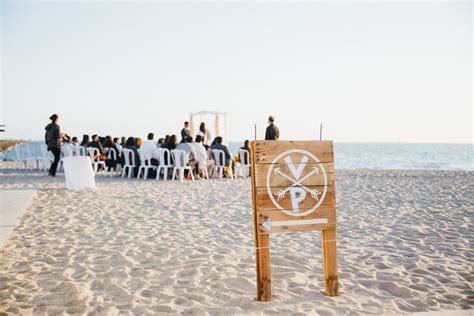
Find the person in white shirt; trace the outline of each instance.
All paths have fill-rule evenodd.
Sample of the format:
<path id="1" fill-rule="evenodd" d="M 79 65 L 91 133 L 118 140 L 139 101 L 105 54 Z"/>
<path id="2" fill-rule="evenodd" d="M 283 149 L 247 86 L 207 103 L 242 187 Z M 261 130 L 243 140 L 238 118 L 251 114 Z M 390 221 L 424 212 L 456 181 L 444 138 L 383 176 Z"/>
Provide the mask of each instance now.
<path id="1" fill-rule="evenodd" d="M 203 139 L 202 136 L 198 135 L 197 134 L 195 142 L 190 144 L 194 147 L 196 154 L 196 159 L 198 162 L 200 166 L 206 166 L 208 169 L 208 174 L 211 175 L 212 171 L 214 168 L 214 160 L 209 158 L 208 152 L 202 143 Z"/>
<path id="2" fill-rule="evenodd" d="M 212 142 L 212 136 L 209 130 L 205 127 L 205 123 L 203 122 L 201 122 L 199 129 L 199 131 L 197 135 L 202 137 L 204 145 L 210 146 Z"/>
<path id="3" fill-rule="evenodd" d="M 121 152 L 123 148 L 123 147 L 120 143 L 120 138 L 116 137 L 112 139 L 114 140 L 113 141 L 117 149 L 117 150 Z"/>
<path id="4" fill-rule="evenodd" d="M 195 166 L 195 169 L 197 173 L 199 169 L 198 166 L 198 160 L 196 159 L 197 155 L 195 148 L 191 145 L 192 139 L 190 136 L 185 139 L 185 142 L 181 142 L 181 143 L 177 145 L 176 149 L 185 151 L 188 155 L 189 159 L 187 165 L 190 166 Z"/>
<path id="5" fill-rule="evenodd" d="M 139 149 L 140 156 L 144 158 L 143 159 L 147 158 L 151 158 L 151 164 L 154 165 L 158 165 L 159 154 L 158 150 L 157 145 L 153 139 L 154 139 L 154 135 L 153 133 L 149 133 L 147 137 L 147 140 L 143 142 Z"/>

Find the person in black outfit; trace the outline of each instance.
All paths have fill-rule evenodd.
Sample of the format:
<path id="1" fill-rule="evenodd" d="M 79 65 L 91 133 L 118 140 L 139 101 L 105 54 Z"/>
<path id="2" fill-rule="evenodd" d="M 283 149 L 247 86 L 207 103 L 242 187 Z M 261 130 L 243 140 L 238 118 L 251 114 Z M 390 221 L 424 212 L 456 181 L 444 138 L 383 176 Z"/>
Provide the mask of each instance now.
<path id="1" fill-rule="evenodd" d="M 225 156 L 225 165 L 231 167 L 234 174 L 235 174 L 235 164 L 229 151 L 228 147 L 222 144 L 223 140 L 223 138 L 219 136 L 215 138 L 214 142 L 215 142 L 213 146 L 212 147 L 213 151 L 215 149 L 221 150 L 224 152 Z M 216 163 L 217 165 L 217 160 Z"/>
<path id="2" fill-rule="evenodd" d="M 98 135 L 94 134 L 93 136 L 92 134 L 92 140 L 88 145 L 87 143 L 87 147 L 91 147 L 96 148 L 99 150 L 100 155 L 104 155 L 104 149 Z"/>
<path id="3" fill-rule="evenodd" d="M 275 125 L 274 124 L 274 120 L 275 120 L 273 116 L 270 116 L 268 120 L 269 125 L 266 129 L 265 140 L 278 140 L 279 138 L 279 128 Z"/>
<path id="4" fill-rule="evenodd" d="M 107 157 L 105 162 L 107 167 L 114 168 L 112 169 L 116 170 L 117 164 L 120 160 L 120 152 L 111 136 L 106 136 L 106 139 L 104 145 L 104 151 L 107 151 Z M 115 159 L 116 160 L 112 159 L 114 155 L 109 155 L 109 151 L 110 149 L 114 149 L 116 154 Z M 118 142 L 118 137 L 117 140 Z"/>
<path id="5" fill-rule="evenodd" d="M 139 167 L 141 163 L 140 156 L 136 145 L 136 141 L 134 137 L 129 137 L 126 142 L 124 148 L 132 150 L 135 160 L 135 167 L 133 173 L 134 177 L 136 177 L 137 176 Z M 125 159 L 125 158 L 123 154 L 122 153 L 122 159 L 124 163 Z"/>
<path id="6" fill-rule="evenodd" d="M 60 128 L 58 124 L 59 122 L 59 118 L 57 114 L 53 114 L 50 118 L 52 122 L 45 127 L 46 132 L 45 135 L 45 142 L 48 148 L 48 151 L 51 151 L 54 156 L 54 159 L 51 165 L 48 175 L 54 177 L 55 177 L 58 164 L 60 160 L 61 148 L 61 137 Z"/>
<path id="7" fill-rule="evenodd" d="M 187 121 L 184 122 L 184 127 L 181 131 L 181 133 L 182 143 L 184 139 L 184 143 L 186 139 L 191 136 L 189 128 L 189 122 Z"/>
<path id="8" fill-rule="evenodd" d="M 89 145 L 90 140 L 89 135 L 85 134 L 83 136 L 82 142 L 81 140 L 80 146 L 87 147 L 88 143 Z"/>

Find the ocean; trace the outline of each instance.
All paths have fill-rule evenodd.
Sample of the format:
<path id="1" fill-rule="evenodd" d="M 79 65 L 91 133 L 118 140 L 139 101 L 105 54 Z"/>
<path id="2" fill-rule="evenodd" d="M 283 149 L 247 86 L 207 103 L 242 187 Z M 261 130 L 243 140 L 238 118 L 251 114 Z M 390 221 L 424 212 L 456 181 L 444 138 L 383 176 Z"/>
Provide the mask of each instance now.
<path id="1" fill-rule="evenodd" d="M 336 169 L 375 169 L 408 170 L 412 169 L 437 170 L 474 170 L 474 144 L 425 144 L 403 143 L 334 143 L 335 151 L 335 165 Z M 41 155 L 41 141 L 30 141 L 24 145 L 20 145 L 19 151 L 21 156 L 27 155 L 26 145 L 34 155 Z M 14 150 L 10 150 L 0 155 L 0 159 L 5 159 L 9 160 L 14 159 L 15 155 Z M 235 154 L 243 143 L 231 142 L 229 146 L 230 151 Z"/>

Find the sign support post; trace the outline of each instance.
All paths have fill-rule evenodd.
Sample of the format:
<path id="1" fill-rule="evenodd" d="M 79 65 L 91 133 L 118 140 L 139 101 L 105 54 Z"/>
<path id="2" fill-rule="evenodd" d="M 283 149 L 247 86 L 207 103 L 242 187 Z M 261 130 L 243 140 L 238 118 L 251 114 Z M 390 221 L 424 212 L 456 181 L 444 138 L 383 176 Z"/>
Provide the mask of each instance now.
<path id="1" fill-rule="evenodd" d="M 256 255 L 257 293 L 257 299 L 260 301 L 271 301 L 271 280 L 270 257 L 270 252 L 269 233 L 265 233 L 261 231 L 261 228 L 258 223 L 257 212 L 254 212 L 254 231 Z M 251 169 L 252 191 L 253 209 L 256 210 L 256 202 L 255 169 L 253 166 Z M 255 161 L 255 142 L 251 142 L 251 161 Z"/>
<path id="2" fill-rule="evenodd" d="M 322 230 L 322 244 L 324 265 L 325 287 L 325 295 L 330 296 L 338 296 L 338 283 L 337 260 L 336 237 L 336 232 L 335 228 L 330 230 Z"/>

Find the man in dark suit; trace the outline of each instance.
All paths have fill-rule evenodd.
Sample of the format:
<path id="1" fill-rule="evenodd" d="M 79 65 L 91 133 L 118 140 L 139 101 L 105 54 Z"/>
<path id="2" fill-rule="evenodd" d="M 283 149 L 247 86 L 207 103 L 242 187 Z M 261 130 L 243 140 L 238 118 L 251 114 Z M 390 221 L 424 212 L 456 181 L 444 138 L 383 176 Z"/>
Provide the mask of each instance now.
<path id="1" fill-rule="evenodd" d="M 273 116 L 270 116 L 268 119 L 269 126 L 266 128 L 265 139 L 266 140 L 278 140 L 279 138 L 279 128 L 275 125 L 274 124 L 274 120 L 275 120 Z"/>
<path id="2" fill-rule="evenodd" d="M 189 128 L 189 122 L 185 120 L 183 129 L 181 131 L 182 142 L 185 142 L 186 139 L 191 136 Z"/>

